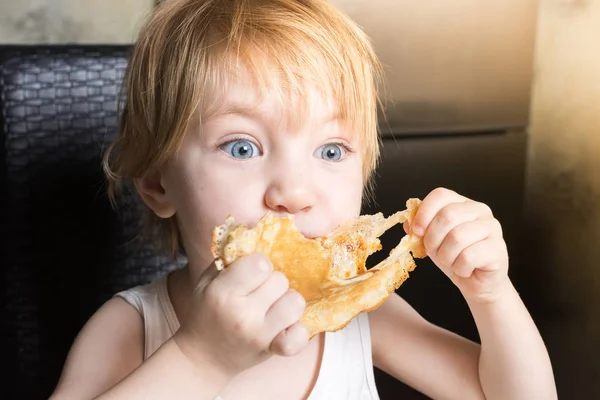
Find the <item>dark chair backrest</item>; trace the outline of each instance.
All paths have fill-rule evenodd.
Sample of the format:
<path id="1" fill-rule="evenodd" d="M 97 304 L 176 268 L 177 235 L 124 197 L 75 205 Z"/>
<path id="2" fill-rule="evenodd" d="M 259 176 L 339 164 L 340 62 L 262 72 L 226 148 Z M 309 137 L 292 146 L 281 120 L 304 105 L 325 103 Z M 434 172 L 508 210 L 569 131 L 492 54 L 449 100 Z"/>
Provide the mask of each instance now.
<path id="1" fill-rule="evenodd" d="M 113 210 L 107 199 L 101 165 L 103 150 L 116 133 L 118 97 L 129 51 L 129 46 L 1 46 L 0 51 L 0 224 L 1 235 L 0 270 L 0 367 L 2 371 L 0 399 L 47 399 L 56 383 L 69 348 L 78 331 L 94 311 L 116 291 L 148 281 L 172 268 L 169 260 L 158 256 L 150 242 L 139 238 L 139 207 L 132 198 L 123 209 Z"/>

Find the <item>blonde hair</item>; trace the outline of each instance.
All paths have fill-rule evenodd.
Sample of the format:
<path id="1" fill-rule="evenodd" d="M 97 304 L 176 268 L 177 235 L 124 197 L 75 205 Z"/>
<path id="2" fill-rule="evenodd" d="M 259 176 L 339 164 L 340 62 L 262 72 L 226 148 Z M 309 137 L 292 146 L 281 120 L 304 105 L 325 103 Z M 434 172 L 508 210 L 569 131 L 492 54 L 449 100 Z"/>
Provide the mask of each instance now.
<path id="1" fill-rule="evenodd" d="M 307 83 L 317 88 L 332 99 L 339 118 L 346 123 L 362 144 L 363 171 L 366 193 L 370 193 L 371 177 L 379 159 L 379 143 L 377 113 L 379 102 L 377 92 L 381 68 L 367 36 L 351 19 L 323 0 L 178 0 L 163 2 L 141 30 L 132 51 L 125 78 L 124 101 L 118 136 L 104 156 L 103 165 L 108 182 L 108 193 L 113 204 L 123 181 L 139 178 L 164 166 L 176 153 L 191 121 L 202 121 L 218 102 L 218 96 L 242 70 L 249 74 L 259 90 L 279 93 L 284 101 L 291 95 L 307 103 L 309 98 L 304 95 Z M 147 221 L 172 255 L 180 249 L 180 239 L 175 217 L 163 221 L 146 208 Z M 301 114 L 308 108 L 308 104 L 301 104 L 296 111 Z"/>

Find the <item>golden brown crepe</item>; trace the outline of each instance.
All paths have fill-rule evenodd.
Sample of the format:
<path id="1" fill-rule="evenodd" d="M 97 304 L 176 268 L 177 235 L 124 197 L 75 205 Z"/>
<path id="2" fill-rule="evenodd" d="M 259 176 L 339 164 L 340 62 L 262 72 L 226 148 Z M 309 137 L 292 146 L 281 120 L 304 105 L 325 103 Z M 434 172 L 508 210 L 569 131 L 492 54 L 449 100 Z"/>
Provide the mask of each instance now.
<path id="1" fill-rule="evenodd" d="M 293 216 L 279 217 L 268 214 L 252 229 L 236 223 L 232 217 L 227 218 L 225 224 L 215 228 L 211 248 L 218 269 L 223 269 L 241 257 L 257 252 L 267 255 L 277 270 L 283 272 L 289 280 L 291 288 L 304 295 L 307 305 L 301 321 L 308 329 L 311 337 L 323 331 L 335 331 L 345 327 L 357 314 L 377 308 L 404 282 L 415 267 L 413 257 L 422 258 L 427 256 L 421 238 L 409 234 L 404 236 L 396 248 L 391 251 L 389 257 L 368 271 L 365 266 L 367 257 L 382 248 L 378 237 L 395 225 L 406 221 L 410 224 L 420 204 L 420 199 L 409 199 L 406 204 L 407 208 L 386 218 L 380 213 L 373 215 L 363 215 L 354 220 L 341 225 L 327 236 L 311 239 L 305 237 L 295 228 Z"/>

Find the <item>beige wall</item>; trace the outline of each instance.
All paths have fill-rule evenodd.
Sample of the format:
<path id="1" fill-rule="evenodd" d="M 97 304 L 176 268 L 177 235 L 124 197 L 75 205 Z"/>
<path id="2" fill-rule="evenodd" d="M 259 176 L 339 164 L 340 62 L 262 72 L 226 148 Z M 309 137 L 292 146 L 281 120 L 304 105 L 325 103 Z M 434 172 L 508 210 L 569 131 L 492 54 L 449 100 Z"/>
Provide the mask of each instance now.
<path id="1" fill-rule="evenodd" d="M 551 299 L 552 305 L 540 311 L 548 314 L 554 323 L 547 327 L 547 339 L 556 350 L 554 354 L 555 368 L 563 377 L 594 374 L 583 364 L 598 363 L 597 345 L 600 339 L 600 0 L 541 0 L 540 4 L 530 132 L 531 136 L 529 162 L 526 215 L 528 235 L 526 252 L 528 263 L 521 267 L 528 269 L 536 295 L 546 290 L 546 298 Z M 578 378 L 563 382 L 565 393 L 577 393 Z M 582 379 L 598 379 L 591 376 Z M 578 361 L 567 363 L 562 360 Z"/>
<path id="2" fill-rule="evenodd" d="M 1 0 L 0 5 L 0 43 L 130 43 L 134 41 L 136 33 L 141 21 L 152 7 L 154 0 Z"/>

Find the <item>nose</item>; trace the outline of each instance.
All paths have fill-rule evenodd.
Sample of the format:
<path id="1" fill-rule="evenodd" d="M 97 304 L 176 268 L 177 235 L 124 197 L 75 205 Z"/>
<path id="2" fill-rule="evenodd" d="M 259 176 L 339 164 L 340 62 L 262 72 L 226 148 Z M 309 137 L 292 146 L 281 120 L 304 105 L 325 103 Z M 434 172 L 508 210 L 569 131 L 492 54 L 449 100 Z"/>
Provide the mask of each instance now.
<path id="1" fill-rule="evenodd" d="M 265 194 L 265 203 L 268 208 L 278 213 L 282 213 L 295 214 L 308 211 L 313 207 L 315 200 L 316 194 L 310 182 L 310 180 L 305 174 L 301 173 L 288 174 L 280 173 L 271 180 Z"/>

